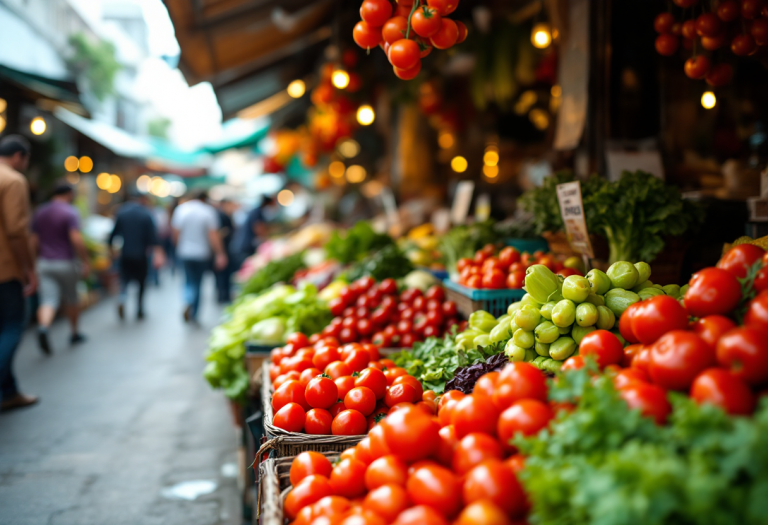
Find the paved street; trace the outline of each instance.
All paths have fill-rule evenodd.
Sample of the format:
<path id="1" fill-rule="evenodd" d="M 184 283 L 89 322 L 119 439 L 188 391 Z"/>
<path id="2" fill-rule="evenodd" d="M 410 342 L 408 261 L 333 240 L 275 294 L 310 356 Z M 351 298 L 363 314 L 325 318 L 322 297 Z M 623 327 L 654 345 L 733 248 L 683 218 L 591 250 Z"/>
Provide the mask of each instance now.
<path id="1" fill-rule="evenodd" d="M 239 524 L 240 503 L 236 485 L 237 438 L 228 407 L 221 393 L 212 391 L 202 378 L 203 356 L 209 329 L 216 324 L 221 311 L 213 305 L 213 283 L 210 277 L 204 292 L 200 329 L 182 324 L 180 286 L 166 274 L 163 288 L 150 288 L 147 294 L 147 320 L 136 322 L 131 304 L 125 322 L 118 322 L 113 298 L 104 301 L 84 314 L 81 329 L 90 338 L 83 346 L 68 347 L 69 328 L 63 320 L 56 323 L 52 332 L 54 355 L 48 358 L 38 350 L 34 331 L 27 332 L 16 359 L 16 373 L 22 391 L 42 396 L 38 406 L 0 415 L 0 523 L 4 525 L 192 525 Z M 162 495 L 177 484 L 191 481 L 215 482 L 216 490 L 191 501 Z"/>

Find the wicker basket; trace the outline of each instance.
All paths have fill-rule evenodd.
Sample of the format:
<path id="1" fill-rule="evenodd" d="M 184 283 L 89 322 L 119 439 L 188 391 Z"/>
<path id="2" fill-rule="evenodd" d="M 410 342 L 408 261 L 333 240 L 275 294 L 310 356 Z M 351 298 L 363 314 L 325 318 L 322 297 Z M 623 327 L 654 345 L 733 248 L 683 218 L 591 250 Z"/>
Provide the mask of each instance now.
<path id="1" fill-rule="evenodd" d="M 274 414 L 271 403 L 272 393 L 271 381 L 269 375 L 269 361 L 262 364 L 263 378 L 261 387 L 265 430 L 268 440 L 263 444 L 258 452 L 257 457 L 269 450 L 275 450 L 277 457 L 295 456 L 304 451 L 331 452 L 339 453 L 347 448 L 354 446 L 363 439 L 366 435 L 348 436 L 324 435 L 312 435 L 303 433 L 289 432 L 274 426 L 272 422 Z"/>
<path id="2" fill-rule="evenodd" d="M 525 295 L 525 291 L 521 289 L 478 289 L 468 288 L 450 280 L 445 280 L 444 285 L 447 299 L 455 302 L 460 313 L 467 318 L 475 311 L 482 310 L 489 312 L 493 316 L 498 317 L 506 313 L 510 304 L 521 299 Z"/>
<path id="3" fill-rule="evenodd" d="M 295 456 L 290 457 L 267 459 L 258 466 L 259 492 L 259 500 L 258 505 L 259 513 L 258 517 L 260 525 L 284 525 L 283 504 L 291 486 L 289 480 L 291 464 Z M 326 452 L 324 453 L 333 463 L 338 457 L 338 452 Z"/>

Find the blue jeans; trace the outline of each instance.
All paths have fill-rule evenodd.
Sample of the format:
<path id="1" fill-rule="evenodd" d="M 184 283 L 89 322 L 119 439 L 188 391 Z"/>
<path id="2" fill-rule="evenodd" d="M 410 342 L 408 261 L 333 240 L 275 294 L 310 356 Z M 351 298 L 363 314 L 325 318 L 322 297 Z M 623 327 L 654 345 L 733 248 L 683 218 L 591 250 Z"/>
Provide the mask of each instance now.
<path id="1" fill-rule="evenodd" d="M 192 319 L 196 319 L 199 306 L 201 285 L 204 274 L 206 270 L 210 269 L 210 262 L 206 260 L 192 260 L 186 259 L 182 261 L 185 273 L 184 300 L 185 305 L 190 307 L 190 314 Z"/>
<path id="2" fill-rule="evenodd" d="M 21 282 L 15 280 L 7 282 L 0 283 L 0 400 L 12 398 L 19 393 L 12 370 L 13 359 L 23 333 L 25 316 L 25 304 Z"/>

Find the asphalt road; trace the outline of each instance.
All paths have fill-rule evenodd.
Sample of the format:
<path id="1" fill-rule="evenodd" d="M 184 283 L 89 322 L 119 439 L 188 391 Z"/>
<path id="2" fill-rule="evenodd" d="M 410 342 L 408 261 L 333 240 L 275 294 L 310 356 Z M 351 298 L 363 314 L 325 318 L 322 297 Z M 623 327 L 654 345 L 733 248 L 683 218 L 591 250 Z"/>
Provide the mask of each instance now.
<path id="1" fill-rule="evenodd" d="M 58 320 L 51 331 L 54 356 L 46 357 L 38 350 L 34 331 L 28 331 L 17 353 L 15 369 L 21 391 L 42 396 L 39 405 L 0 415 L 0 523 L 4 525 L 215 525 L 240 524 L 240 503 L 236 484 L 238 438 L 222 393 L 212 391 L 201 376 L 208 331 L 219 319 L 220 309 L 214 305 L 213 278 L 207 277 L 201 314 L 202 327 L 196 328 L 182 323 L 180 283 L 165 275 L 164 285 L 146 292 L 146 319 L 138 322 L 129 303 L 127 320 L 118 321 L 114 299 L 106 299 L 82 315 L 82 330 L 89 338 L 85 344 L 75 347 L 68 346 L 69 326 Z"/>

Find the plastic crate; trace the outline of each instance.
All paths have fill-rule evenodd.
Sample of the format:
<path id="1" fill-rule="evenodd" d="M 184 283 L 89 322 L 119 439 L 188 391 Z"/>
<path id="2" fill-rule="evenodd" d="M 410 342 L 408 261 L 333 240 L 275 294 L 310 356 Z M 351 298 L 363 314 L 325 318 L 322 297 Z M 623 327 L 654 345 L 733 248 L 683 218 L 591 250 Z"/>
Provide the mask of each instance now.
<path id="1" fill-rule="evenodd" d="M 545 252 L 549 251 L 549 245 L 545 238 L 538 238 L 533 239 L 513 238 L 508 238 L 504 240 L 505 245 L 513 247 L 521 252 L 527 252 L 532 254 L 537 251 L 541 251 Z"/>
<path id="2" fill-rule="evenodd" d="M 439 270 L 433 269 L 426 267 L 417 267 L 417 269 L 429 273 L 441 281 L 447 279 L 449 275 L 447 270 Z"/>
<path id="3" fill-rule="evenodd" d="M 444 286 L 446 289 L 446 299 L 454 301 L 457 305 L 458 311 L 467 318 L 473 311 L 483 310 L 488 312 L 493 316 L 498 317 L 505 314 L 510 304 L 521 299 L 526 292 L 521 289 L 478 289 L 468 288 L 450 280 L 444 280 Z"/>

